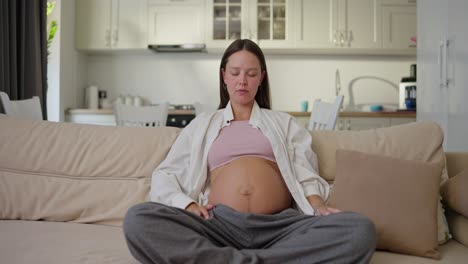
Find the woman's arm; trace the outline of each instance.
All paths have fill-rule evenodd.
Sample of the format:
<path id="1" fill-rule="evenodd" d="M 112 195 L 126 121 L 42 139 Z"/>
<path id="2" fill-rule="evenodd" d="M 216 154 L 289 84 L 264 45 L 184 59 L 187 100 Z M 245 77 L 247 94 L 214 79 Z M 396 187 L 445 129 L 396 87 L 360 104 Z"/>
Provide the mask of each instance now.
<path id="1" fill-rule="evenodd" d="M 316 155 L 311 148 L 312 144 L 312 138 L 309 131 L 308 131 L 297 123 L 295 119 L 291 119 L 289 130 L 289 134 L 291 139 L 289 144 L 293 149 L 294 156 L 293 160 L 296 176 L 302 187 L 305 195 L 309 203 L 315 211 L 315 215 L 329 215 L 329 214 L 338 212 L 340 210 L 326 206 L 324 201 L 328 198 L 329 190 L 329 185 L 323 178 L 318 175 L 318 164 Z"/>
<path id="2" fill-rule="evenodd" d="M 191 197 L 188 195 L 194 180 L 190 176 L 189 172 L 191 151 L 192 147 L 192 140 L 196 127 L 196 119 L 193 119 L 188 126 L 183 129 L 172 146 L 164 161 L 156 168 L 152 175 L 151 189 L 150 194 L 151 201 L 157 202 L 176 207 L 185 209 L 190 204 L 195 202 L 196 197 Z"/>

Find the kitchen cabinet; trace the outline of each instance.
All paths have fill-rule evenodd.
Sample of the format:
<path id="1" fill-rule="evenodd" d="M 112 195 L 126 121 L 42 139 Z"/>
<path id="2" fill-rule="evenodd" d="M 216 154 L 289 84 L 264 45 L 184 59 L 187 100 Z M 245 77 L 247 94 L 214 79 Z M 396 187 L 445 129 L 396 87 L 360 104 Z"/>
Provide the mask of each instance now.
<path id="1" fill-rule="evenodd" d="M 380 37 L 380 20 L 377 0 L 319 0 L 313 1 L 303 0 L 299 0 L 295 7 L 296 27 L 296 47 L 301 48 L 339 48 L 370 49 L 379 48 L 381 44 Z"/>
<path id="2" fill-rule="evenodd" d="M 382 118 L 362 117 L 364 118 L 358 117 L 340 117 L 337 122 L 336 129 L 339 130 L 351 130 L 355 131 L 360 130 L 365 130 L 379 128 L 387 127 L 391 126 L 390 118 Z"/>
<path id="3" fill-rule="evenodd" d="M 65 121 L 73 123 L 88 124 L 98 125 L 115 126 L 116 124 L 116 119 L 114 114 L 113 109 L 67 109 L 65 112 Z M 179 127 L 184 127 L 189 124 L 191 120 L 195 119 L 195 112 L 192 110 L 169 110 L 168 115 L 167 122 L 166 126 Z"/>
<path id="4" fill-rule="evenodd" d="M 248 38 L 258 43 L 261 48 L 294 48 L 294 39 L 292 36 L 294 28 L 294 24 L 291 20 L 293 17 L 294 5 L 294 1 L 290 0 L 258 0 L 254 1 L 240 0 L 208 0 L 206 6 L 207 10 L 206 33 L 206 43 L 208 48 L 225 48 L 234 40 L 240 38 Z"/>
<path id="5" fill-rule="evenodd" d="M 147 48 L 146 19 L 146 12 L 147 0 L 80 0 L 76 2 L 76 48 L 80 50 L 100 50 L 123 49 L 140 49 Z"/>
<path id="6" fill-rule="evenodd" d="M 335 130 L 350 130 L 354 131 L 371 129 L 387 127 L 409 123 L 416 121 L 415 113 L 402 113 L 398 112 L 392 113 L 388 112 L 384 113 L 376 112 L 340 112 L 340 114 L 336 124 Z M 302 126 L 307 127 L 310 117 L 310 112 L 289 112 Z"/>
<path id="7" fill-rule="evenodd" d="M 403 49 L 416 50 L 416 42 L 411 40 L 416 37 L 416 0 L 381 0 L 382 26 L 382 48 L 387 49 Z"/>
<path id="8" fill-rule="evenodd" d="M 466 137 L 468 133 L 468 105 L 466 101 L 468 97 L 468 56 L 468 32 L 465 27 L 468 22 L 466 14 L 468 7 L 468 0 L 451 0 L 447 1 L 431 0 L 418 1 L 418 18 L 417 81 L 417 104 L 418 110 L 417 119 L 423 121 L 435 121 L 440 125 L 444 133 L 444 150 L 449 151 L 468 151 L 468 141 Z"/>
<path id="9" fill-rule="evenodd" d="M 102 125 L 111 126 L 115 126 L 116 124 L 115 116 L 112 112 L 112 110 L 100 110 L 100 112 L 99 113 L 95 113 L 87 112 L 84 111 L 80 113 L 66 113 L 65 117 L 65 121 L 67 122 L 85 124 Z"/>
<path id="10" fill-rule="evenodd" d="M 148 8 L 148 43 L 151 44 L 163 45 L 184 44 L 200 44 L 204 43 L 203 4 L 202 0 L 183 0 L 179 1 L 161 0 L 150 0 Z"/>

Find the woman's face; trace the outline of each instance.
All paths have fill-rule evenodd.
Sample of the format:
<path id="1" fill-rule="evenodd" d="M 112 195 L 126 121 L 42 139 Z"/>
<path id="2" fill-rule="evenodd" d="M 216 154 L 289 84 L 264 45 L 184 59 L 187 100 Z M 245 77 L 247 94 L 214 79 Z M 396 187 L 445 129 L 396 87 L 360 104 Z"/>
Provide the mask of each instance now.
<path id="1" fill-rule="evenodd" d="M 228 91 L 230 100 L 232 104 L 246 105 L 253 104 L 258 88 L 262 81 L 264 76 L 264 72 L 262 72 L 259 60 L 253 53 L 245 50 L 241 50 L 231 55 L 228 59 L 225 69 L 222 69 L 223 79 Z"/>

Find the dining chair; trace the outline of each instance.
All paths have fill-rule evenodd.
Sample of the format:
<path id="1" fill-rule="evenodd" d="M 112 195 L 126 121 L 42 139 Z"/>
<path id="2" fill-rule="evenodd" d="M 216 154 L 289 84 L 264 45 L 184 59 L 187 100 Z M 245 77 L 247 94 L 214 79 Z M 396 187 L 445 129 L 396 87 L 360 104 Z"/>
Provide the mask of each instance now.
<path id="1" fill-rule="evenodd" d="M 344 96 L 340 95 L 335 98 L 334 103 L 324 102 L 317 98 L 314 102 L 308 125 L 308 130 L 312 131 L 313 130 L 333 130 L 335 127 L 339 112 L 340 109 L 343 102 Z"/>
<path id="2" fill-rule="evenodd" d="M 146 127 L 155 127 L 166 126 L 169 104 L 168 102 L 167 102 L 156 105 L 146 106 L 135 106 L 127 105 L 120 103 L 116 103 L 114 107 L 117 126 L 123 126 Z"/>
<path id="3" fill-rule="evenodd" d="M 43 120 L 42 110 L 40 100 L 38 96 L 35 96 L 29 99 L 17 100 L 10 100 L 9 96 L 4 92 L 0 92 L 0 101 L 2 105 L 6 115 L 18 118 L 26 119 L 39 120 Z"/>

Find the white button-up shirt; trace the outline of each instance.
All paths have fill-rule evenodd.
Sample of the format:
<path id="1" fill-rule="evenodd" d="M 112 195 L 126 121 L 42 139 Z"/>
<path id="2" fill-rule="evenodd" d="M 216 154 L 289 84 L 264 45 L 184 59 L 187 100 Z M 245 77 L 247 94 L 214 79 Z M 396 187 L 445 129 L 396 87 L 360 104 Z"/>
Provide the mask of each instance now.
<path id="1" fill-rule="evenodd" d="M 183 129 L 170 150 L 166 159 L 153 171 L 150 196 L 152 201 L 180 208 L 184 208 L 194 201 L 203 206 L 207 204 L 208 200 L 210 180 L 208 176 L 207 157 L 211 146 L 222 128 L 229 125 L 234 118 L 230 101 L 225 108 L 209 114 L 205 113 L 198 115 L 188 126 Z M 327 182 L 317 174 L 318 168 L 317 158 L 311 147 L 312 139 L 310 134 L 306 129 L 299 125 L 295 119 L 286 113 L 260 108 L 255 101 L 249 122 L 254 128 L 260 129 L 270 142 L 281 174 L 293 198 L 296 207 L 305 214 L 314 214 L 314 210 L 305 197 L 315 194 L 321 196 L 324 201 L 328 198 L 329 186 Z"/>

